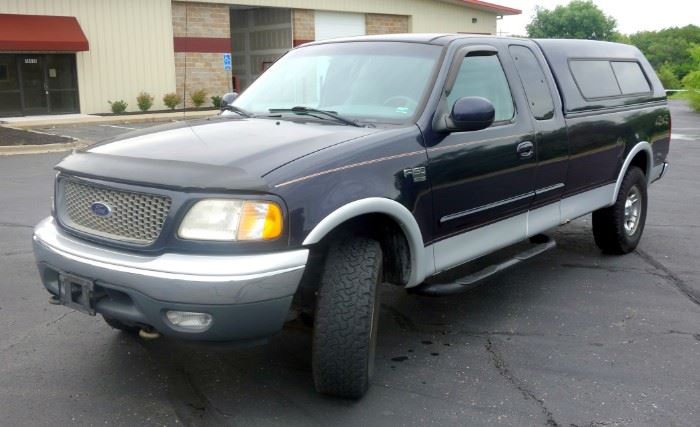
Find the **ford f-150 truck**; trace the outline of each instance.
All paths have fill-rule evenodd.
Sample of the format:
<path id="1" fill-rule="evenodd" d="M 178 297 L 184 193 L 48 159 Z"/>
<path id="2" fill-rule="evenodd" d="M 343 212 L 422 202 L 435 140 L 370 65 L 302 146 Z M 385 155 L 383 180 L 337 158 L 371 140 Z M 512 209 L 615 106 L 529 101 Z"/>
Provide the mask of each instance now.
<path id="1" fill-rule="evenodd" d="M 111 327 L 149 337 L 161 335 L 195 341 L 258 342 L 276 333 L 294 313 L 313 325 L 312 362 L 315 387 L 322 393 L 357 399 L 365 393 L 372 377 L 379 308 L 378 284 L 390 283 L 420 294 L 443 296 L 460 292 L 555 245 L 544 232 L 591 212 L 594 242 L 606 253 L 625 254 L 635 249 L 643 233 L 647 209 L 647 187 L 666 172 L 671 121 L 663 86 L 640 51 L 628 45 L 593 41 L 520 39 L 447 34 L 408 34 L 351 38 L 311 43 L 289 51 L 240 95 L 226 94 L 223 114 L 205 120 L 176 123 L 119 137 L 71 154 L 57 165 L 53 214 L 35 226 L 33 246 L 43 285 L 52 294 L 50 301 L 93 315 L 100 314 Z M 455 280 L 436 280 L 457 266 L 469 272 Z"/>

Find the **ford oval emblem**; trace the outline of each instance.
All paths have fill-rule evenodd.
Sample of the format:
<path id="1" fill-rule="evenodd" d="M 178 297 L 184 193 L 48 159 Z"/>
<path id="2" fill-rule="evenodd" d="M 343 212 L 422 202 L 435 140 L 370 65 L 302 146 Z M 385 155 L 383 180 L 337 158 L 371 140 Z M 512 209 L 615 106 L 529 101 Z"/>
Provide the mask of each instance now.
<path id="1" fill-rule="evenodd" d="M 107 204 L 103 202 L 95 202 L 90 205 L 90 211 L 95 215 L 101 217 L 106 217 L 110 216 L 112 212 L 112 208 Z"/>

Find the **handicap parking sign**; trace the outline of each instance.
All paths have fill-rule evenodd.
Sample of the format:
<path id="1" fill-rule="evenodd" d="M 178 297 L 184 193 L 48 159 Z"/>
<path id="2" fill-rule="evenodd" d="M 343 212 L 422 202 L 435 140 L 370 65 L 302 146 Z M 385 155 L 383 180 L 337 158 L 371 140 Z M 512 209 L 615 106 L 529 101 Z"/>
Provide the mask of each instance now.
<path id="1" fill-rule="evenodd" d="M 231 53 L 226 53 L 224 54 L 223 55 L 223 61 L 224 69 L 227 71 L 231 71 L 232 69 Z"/>

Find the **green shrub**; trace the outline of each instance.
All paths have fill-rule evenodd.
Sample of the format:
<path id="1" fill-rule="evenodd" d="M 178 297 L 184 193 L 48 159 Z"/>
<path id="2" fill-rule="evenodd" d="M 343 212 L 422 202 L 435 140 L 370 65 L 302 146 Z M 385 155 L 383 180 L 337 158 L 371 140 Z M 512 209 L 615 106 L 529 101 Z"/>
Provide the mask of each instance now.
<path id="1" fill-rule="evenodd" d="M 681 83 L 675 73 L 672 66 L 668 63 L 664 63 L 659 69 L 657 74 L 663 85 L 665 89 L 681 89 Z"/>
<path id="2" fill-rule="evenodd" d="M 214 107 L 219 108 L 221 108 L 221 104 L 222 98 L 221 96 L 213 96 L 210 98 Z"/>
<path id="3" fill-rule="evenodd" d="M 195 107 L 198 108 L 202 106 L 205 103 L 206 99 L 207 93 L 204 89 L 200 89 L 195 91 L 190 95 L 190 98 Z"/>
<path id="4" fill-rule="evenodd" d="M 163 102 L 169 109 L 173 110 L 182 102 L 182 98 L 176 93 L 169 93 L 163 96 Z"/>
<path id="5" fill-rule="evenodd" d="M 685 76 L 682 81 L 684 88 L 688 90 L 688 99 L 692 108 L 695 110 L 700 112 L 700 70 L 689 73 Z"/>
<path id="6" fill-rule="evenodd" d="M 138 96 L 137 97 L 137 103 L 138 107 L 142 112 L 146 112 L 147 111 L 152 107 L 154 98 L 147 92 L 140 92 Z"/>
<path id="7" fill-rule="evenodd" d="M 128 104 L 123 100 L 113 101 L 108 101 L 108 102 L 111 106 L 111 111 L 115 114 L 120 114 L 124 113 L 127 108 Z"/>
<path id="8" fill-rule="evenodd" d="M 696 89 L 700 89 L 700 70 L 691 72 L 685 76 L 682 80 L 683 86 L 687 89 L 695 88 Z"/>
<path id="9" fill-rule="evenodd" d="M 700 89 L 689 89 L 689 93 L 688 98 L 690 105 L 695 111 L 700 112 Z"/>

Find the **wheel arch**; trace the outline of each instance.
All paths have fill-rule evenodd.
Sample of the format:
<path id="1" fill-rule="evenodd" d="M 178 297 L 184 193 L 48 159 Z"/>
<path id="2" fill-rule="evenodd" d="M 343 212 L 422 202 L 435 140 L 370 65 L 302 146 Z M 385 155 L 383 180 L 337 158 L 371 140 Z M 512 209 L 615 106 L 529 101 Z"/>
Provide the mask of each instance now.
<path id="1" fill-rule="evenodd" d="M 617 199 L 622 182 L 627 171 L 632 166 L 637 166 L 641 168 L 645 175 L 648 183 L 651 183 L 651 173 L 653 165 L 653 153 L 650 143 L 643 141 L 634 145 L 627 155 L 618 175 L 610 204 L 614 204 Z"/>
<path id="2" fill-rule="evenodd" d="M 383 215 L 391 219 L 399 228 L 406 240 L 408 246 L 410 271 L 405 286 L 410 287 L 417 285 L 423 281 L 426 275 L 426 264 L 427 256 L 420 229 L 412 213 L 405 207 L 394 200 L 378 197 L 373 197 L 354 201 L 338 208 L 329 214 L 312 229 L 303 242 L 304 247 L 319 243 L 325 238 L 342 227 L 361 217 L 371 215 Z"/>

